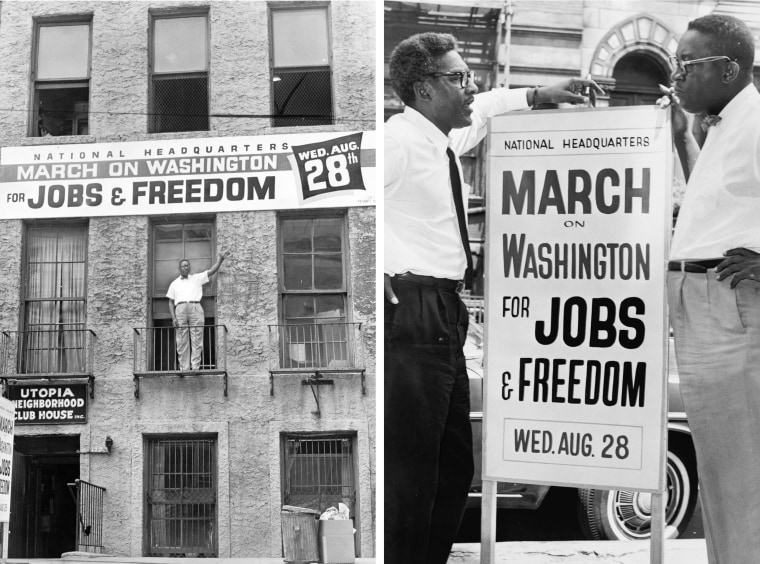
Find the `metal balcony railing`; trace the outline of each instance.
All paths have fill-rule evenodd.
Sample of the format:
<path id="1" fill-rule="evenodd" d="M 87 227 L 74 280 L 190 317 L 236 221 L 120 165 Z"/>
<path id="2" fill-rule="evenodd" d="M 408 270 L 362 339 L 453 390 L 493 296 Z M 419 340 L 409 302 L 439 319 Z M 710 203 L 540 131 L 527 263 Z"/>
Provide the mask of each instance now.
<path id="1" fill-rule="evenodd" d="M 323 323 L 289 324 L 269 324 L 270 378 L 270 395 L 274 395 L 274 374 L 303 374 L 309 377 L 301 382 L 311 387 L 317 406 L 317 415 L 321 416 L 319 397 L 317 391 L 318 385 L 333 385 L 333 380 L 324 378 L 325 374 L 353 373 L 360 375 L 362 394 L 366 394 L 365 382 L 364 335 L 361 323 L 327 322 Z"/>
<path id="2" fill-rule="evenodd" d="M 270 357 L 270 370 L 295 371 L 311 372 L 316 371 L 364 370 L 363 334 L 362 323 L 311 323 L 300 324 L 269 325 L 269 337 L 270 351 L 277 351 L 277 356 Z"/>
<path id="3" fill-rule="evenodd" d="M 475 296 L 462 296 L 462 300 L 468 310 L 471 320 L 479 324 L 484 324 L 484 298 Z"/>
<path id="4" fill-rule="evenodd" d="M 139 398 L 139 378 L 175 374 L 183 375 L 189 372 L 181 370 L 177 353 L 176 332 L 174 326 L 164 327 L 146 327 L 133 329 L 133 356 L 134 360 L 133 373 L 136 385 L 135 396 Z M 202 325 L 203 337 L 203 347 L 199 369 L 190 372 L 194 374 L 219 374 L 224 375 L 224 395 L 227 395 L 227 327 L 223 325 Z"/>
<path id="5" fill-rule="evenodd" d="M 76 502 L 77 512 L 76 543 L 78 551 L 103 553 L 103 500 L 106 489 L 82 480 L 77 479 L 74 483 L 67 484 Z"/>
<path id="6" fill-rule="evenodd" d="M 0 375 L 7 377 L 17 377 L 58 376 L 62 377 L 81 376 L 91 376 L 93 372 L 93 362 L 95 333 L 91 330 L 58 323 L 46 329 L 34 329 L 22 331 L 2 331 L 0 342 Z"/>

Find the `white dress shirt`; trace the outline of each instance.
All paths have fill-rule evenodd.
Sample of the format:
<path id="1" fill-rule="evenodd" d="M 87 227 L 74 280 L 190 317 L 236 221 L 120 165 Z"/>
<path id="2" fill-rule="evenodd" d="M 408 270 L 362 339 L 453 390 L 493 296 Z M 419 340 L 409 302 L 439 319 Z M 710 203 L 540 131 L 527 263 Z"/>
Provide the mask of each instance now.
<path id="1" fill-rule="evenodd" d="M 707 136 L 689 179 L 684 199 L 678 217 L 670 255 L 673 260 L 692 260 L 720 258 L 729 249 L 743 247 L 760 252 L 760 95 L 753 85 L 748 85 L 728 103 L 720 113 L 721 122 L 709 128 Z"/>
<path id="2" fill-rule="evenodd" d="M 170 285 L 167 292 L 167 297 L 175 302 L 175 304 L 182 302 L 201 302 L 203 291 L 202 286 L 209 282 L 208 271 L 205 271 L 197 274 L 189 274 L 187 278 L 177 277 Z"/>
<path id="3" fill-rule="evenodd" d="M 424 116 L 412 108 L 406 107 L 402 114 L 394 115 L 386 122 L 384 130 L 384 243 L 384 272 L 392 276 L 404 272 L 457 280 L 463 279 L 466 268 L 466 258 L 459 229 L 450 180 L 447 147 L 451 147 L 457 158 L 461 178 L 461 166 L 457 157 L 475 146 L 486 135 L 488 118 L 510 111 L 527 108 L 526 89 L 497 89 L 476 95 L 472 107 L 472 124 L 466 128 L 454 130 L 447 136 Z M 464 192 L 465 185 L 462 180 L 463 202 L 468 202 L 468 194 Z"/>

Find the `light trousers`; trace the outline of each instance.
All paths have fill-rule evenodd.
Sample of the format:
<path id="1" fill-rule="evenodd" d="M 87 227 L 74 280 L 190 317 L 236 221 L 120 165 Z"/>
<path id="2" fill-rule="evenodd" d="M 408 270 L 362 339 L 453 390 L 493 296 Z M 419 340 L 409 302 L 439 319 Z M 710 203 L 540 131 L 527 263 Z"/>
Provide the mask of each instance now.
<path id="1" fill-rule="evenodd" d="M 203 346 L 204 311 L 199 303 L 183 303 L 176 306 L 175 313 L 178 324 L 175 330 L 176 336 L 176 345 L 180 371 L 199 370 L 201 361 Z"/>
<path id="2" fill-rule="evenodd" d="M 728 280 L 718 282 L 714 269 L 704 273 L 668 272 L 668 292 L 671 324 L 674 331 L 676 356 L 680 378 L 680 388 L 696 450 L 709 564 L 750 564 L 760 561 L 760 282 L 742 281 L 732 290 Z"/>

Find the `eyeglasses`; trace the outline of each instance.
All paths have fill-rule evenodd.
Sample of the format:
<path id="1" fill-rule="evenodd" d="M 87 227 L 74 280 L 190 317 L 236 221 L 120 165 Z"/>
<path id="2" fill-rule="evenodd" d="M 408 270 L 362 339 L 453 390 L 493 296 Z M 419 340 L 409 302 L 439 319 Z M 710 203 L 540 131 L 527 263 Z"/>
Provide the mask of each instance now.
<path id="1" fill-rule="evenodd" d="M 474 71 L 454 71 L 452 72 L 441 72 L 429 73 L 423 76 L 435 77 L 435 78 L 447 76 L 458 77 L 461 88 L 466 88 L 470 82 L 474 80 Z"/>
<path id="2" fill-rule="evenodd" d="M 733 61 L 729 56 L 713 56 L 685 61 L 680 60 L 675 56 L 670 56 L 669 59 L 674 69 L 684 75 L 688 75 L 688 66 L 721 60 Z"/>

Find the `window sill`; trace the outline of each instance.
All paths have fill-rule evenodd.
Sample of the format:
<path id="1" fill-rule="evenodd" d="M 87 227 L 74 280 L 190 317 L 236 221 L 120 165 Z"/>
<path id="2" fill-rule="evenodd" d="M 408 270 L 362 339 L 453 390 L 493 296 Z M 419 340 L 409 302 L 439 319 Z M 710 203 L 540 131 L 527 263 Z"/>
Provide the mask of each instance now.
<path id="1" fill-rule="evenodd" d="M 34 137 L 27 137 L 21 140 L 22 146 L 37 146 L 58 145 L 91 144 L 97 141 L 96 136 L 92 135 L 78 135 L 74 136 L 56 136 Z"/>

